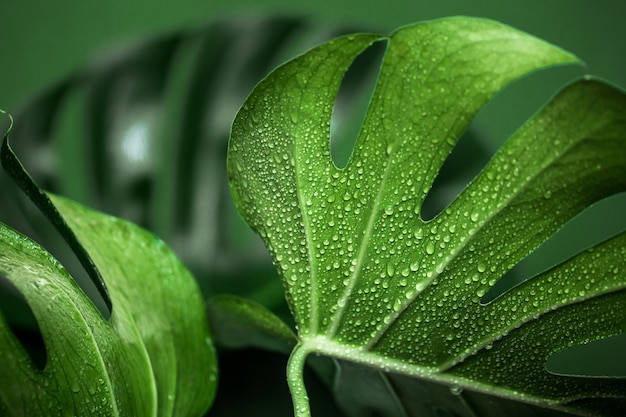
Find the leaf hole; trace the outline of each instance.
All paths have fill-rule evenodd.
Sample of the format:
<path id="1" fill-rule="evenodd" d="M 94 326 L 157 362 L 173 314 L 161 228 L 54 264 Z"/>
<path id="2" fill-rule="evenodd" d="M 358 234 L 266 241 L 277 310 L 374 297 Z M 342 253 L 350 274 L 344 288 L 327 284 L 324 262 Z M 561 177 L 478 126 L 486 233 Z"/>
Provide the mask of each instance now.
<path id="1" fill-rule="evenodd" d="M 347 165 L 353 150 L 375 88 L 382 61 L 387 45 L 385 41 L 379 41 L 374 43 L 361 53 L 352 63 L 344 75 L 334 102 L 330 128 L 331 132 L 330 145 L 331 157 L 336 167 L 343 169 Z"/>
<path id="2" fill-rule="evenodd" d="M 495 284 L 481 299 L 481 303 L 486 304 L 520 283 L 550 268 L 563 262 L 581 252 L 626 230 L 626 218 L 623 214 L 626 210 L 626 193 L 622 192 L 606 198 L 587 208 L 570 220 L 560 229 L 499 279 Z"/>
<path id="3" fill-rule="evenodd" d="M 624 347 L 626 346 L 626 333 L 619 335 L 573 346 L 559 351 L 550 356 L 546 362 L 545 366 L 548 371 L 560 375 L 610 377 L 626 377 L 626 361 L 623 360 Z"/>
<path id="4" fill-rule="evenodd" d="M 110 318 L 111 312 L 94 284 L 87 271 L 83 266 L 77 255 L 60 233 L 32 201 L 22 194 L 18 187 L 12 183 L 3 183 L 2 197 L 9 199 L 16 209 L 11 211 L 13 212 L 9 223 L 19 227 L 19 232 L 35 241 L 61 263 L 81 289 L 92 302 L 106 321 Z M 48 181 L 46 188 L 58 188 Z"/>
<path id="5" fill-rule="evenodd" d="M 431 220 L 451 203 L 480 171 L 488 162 L 491 157 L 491 151 L 480 138 L 477 130 L 469 129 L 461 137 L 442 166 L 422 205 L 421 212 L 422 219 L 426 221 Z"/>
<path id="6" fill-rule="evenodd" d="M 4 318 L 9 329 L 23 348 L 26 353 L 30 358 L 37 369 L 42 370 L 45 368 L 47 360 L 47 353 L 40 328 L 32 310 L 21 293 L 8 278 L 0 274 L 0 313 Z"/>
<path id="7" fill-rule="evenodd" d="M 11 146 L 22 164 L 41 189 L 51 191 L 78 201 L 85 201 L 93 189 L 91 170 L 77 162 L 67 163 L 67 161 L 81 161 L 86 159 L 80 156 L 84 153 L 84 135 L 70 127 L 72 119 L 83 115 L 81 111 L 85 104 L 82 96 L 78 97 L 71 96 L 76 80 L 72 79 L 62 83 L 30 104 L 16 117 L 17 121 L 11 134 Z M 55 257 L 68 271 L 82 290 L 91 300 L 105 319 L 109 319 L 111 312 L 90 278 L 89 273 L 81 263 L 78 256 L 38 206 L 45 204 L 40 196 L 35 197 L 37 204 L 27 197 L 24 191 L 15 184 L 15 180 L 2 177 L 2 190 L 0 195 L 5 222 L 40 245 Z M 38 192 L 31 188 L 30 193 L 37 196 Z"/>
<path id="8" fill-rule="evenodd" d="M 502 144 L 504 138 L 508 138 L 521 126 L 559 90 L 581 75 L 580 68 L 572 66 L 563 66 L 538 71 L 513 81 L 498 92 L 480 109 L 445 161 L 422 206 L 421 215 L 425 221 L 430 220 L 446 208 L 487 164 L 495 152 Z"/>

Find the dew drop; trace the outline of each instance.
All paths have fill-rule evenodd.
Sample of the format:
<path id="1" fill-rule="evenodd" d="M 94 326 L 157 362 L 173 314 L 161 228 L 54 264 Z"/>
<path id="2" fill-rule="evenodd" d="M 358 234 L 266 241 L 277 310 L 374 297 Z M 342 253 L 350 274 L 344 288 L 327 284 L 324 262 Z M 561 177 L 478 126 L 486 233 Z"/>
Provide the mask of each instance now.
<path id="1" fill-rule="evenodd" d="M 489 288 L 487 285 L 482 285 L 477 289 L 476 294 L 478 297 L 482 297 L 485 295 Z"/>
<path id="2" fill-rule="evenodd" d="M 433 242 L 428 242 L 428 244 L 426 246 L 426 253 L 430 255 L 434 253 L 435 249 L 435 246 Z"/>

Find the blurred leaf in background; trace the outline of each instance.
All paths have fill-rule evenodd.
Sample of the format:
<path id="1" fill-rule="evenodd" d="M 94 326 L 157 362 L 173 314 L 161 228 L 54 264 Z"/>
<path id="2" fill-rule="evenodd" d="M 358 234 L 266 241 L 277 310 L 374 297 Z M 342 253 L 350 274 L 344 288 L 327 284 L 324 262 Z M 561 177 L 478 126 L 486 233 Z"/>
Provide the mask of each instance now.
<path id="1" fill-rule="evenodd" d="M 332 30 L 311 27 L 296 19 L 269 19 L 243 22 L 225 21 L 176 32 L 108 52 L 30 101 L 15 117 L 13 136 L 14 147 L 33 176 L 44 188 L 144 226 L 166 240 L 193 271 L 205 293 L 236 292 L 274 305 L 282 303 L 282 291 L 272 278 L 274 273 L 264 249 L 233 210 L 227 184 L 225 162 L 227 138 L 232 118 L 250 90 L 269 70 L 283 59 L 323 38 L 333 36 Z M 35 212 L 23 204 L 12 188 L 3 176 L 2 218 L 41 240 L 51 235 L 43 219 L 37 220 Z"/>

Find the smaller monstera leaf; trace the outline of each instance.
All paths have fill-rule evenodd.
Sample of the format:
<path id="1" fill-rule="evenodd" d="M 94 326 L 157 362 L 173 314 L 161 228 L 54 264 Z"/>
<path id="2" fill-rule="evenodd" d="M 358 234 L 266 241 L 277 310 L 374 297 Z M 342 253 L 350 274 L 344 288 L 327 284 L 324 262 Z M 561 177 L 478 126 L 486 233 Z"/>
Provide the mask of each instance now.
<path id="1" fill-rule="evenodd" d="M 531 36 L 492 21 L 470 18 L 451 18 L 403 27 L 389 36 L 364 34 L 342 37 L 314 49 L 279 68 L 258 85 L 234 120 L 229 147 L 228 166 L 233 196 L 245 220 L 262 236 L 278 267 L 298 329 L 299 343 L 292 354 L 288 371 L 297 416 L 310 414 L 300 371 L 305 357 L 312 352 L 478 393 L 483 393 L 561 410 L 604 409 L 609 415 L 625 405 L 626 380 L 555 375 L 544 368 L 550 354 L 571 345 L 614 335 L 626 331 L 626 234 L 621 234 L 529 280 L 485 304 L 481 298 L 496 281 L 570 219 L 597 200 L 626 189 L 626 95 L 604 83 L 586 78 L 564 89 L 508 140 L 481 172 L 446 209 L 427 222 L 420 217 L 421 207 L 443 162 L 478 111 L 496 93 L 514 79 L 547 66 L 578 62 L 574 56 Z M 376 42 L 388 42 L 377 85 L 351 157 L 345 169 L 336 168 L 329 153 L 330 119 L 341 78 L 357 55 Z"/>
<path id="2" fill-rule="evenodd" d="M 265 307 L 253 301 L 232 295 L 221 295 L 210 298 L 206 303 L 208 316 L 214 339 L 218 345 L 234 348 L 254 347 L 284 353 L 289 353 L 297 343 L 297 338 L 289 326 Z"/>
<path id="3" fill-rule="evenodd" d="M 38 368 L 9 328 L 4 317 L 0 314 L 0 415 L 5 416 L 201 416 L 211 404 L 216 386 L 216 360 L 200 293 L 190 273 L 160 239 L 131 223 L 91 210 L 60 197 L 39 190 L 14 155 L 5 136 L 2 151 L 2 164 L 23 189 L 59 228 L 84 264 L 111 310 L 110 319 L 106 320 L 59 262 L 35 242 L 5 225 L 0 223 L 0 273 L 14 285 L 31 308 L 43 336 L 47 358 L 44 369 Z"/>

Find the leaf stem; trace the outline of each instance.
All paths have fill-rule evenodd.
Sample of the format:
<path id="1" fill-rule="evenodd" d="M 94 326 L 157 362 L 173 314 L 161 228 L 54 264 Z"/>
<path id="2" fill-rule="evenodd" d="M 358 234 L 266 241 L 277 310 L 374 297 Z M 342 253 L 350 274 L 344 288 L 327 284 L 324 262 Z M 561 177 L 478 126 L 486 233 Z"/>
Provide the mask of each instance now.
<path id="1" fill-rule="evenodd" d="M 311 417 L 309 401 L 304 382 L 303 373 L 307 355 L 310 353 L 310 348 L 301 342 L 293 349 L 293 350 L 289 358 L 287 369 L 287 375 L 288 385 L 291 393 L 294 409 L 294 413 L 295 417 Z"/>

